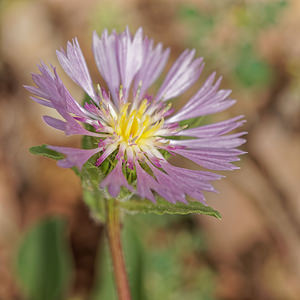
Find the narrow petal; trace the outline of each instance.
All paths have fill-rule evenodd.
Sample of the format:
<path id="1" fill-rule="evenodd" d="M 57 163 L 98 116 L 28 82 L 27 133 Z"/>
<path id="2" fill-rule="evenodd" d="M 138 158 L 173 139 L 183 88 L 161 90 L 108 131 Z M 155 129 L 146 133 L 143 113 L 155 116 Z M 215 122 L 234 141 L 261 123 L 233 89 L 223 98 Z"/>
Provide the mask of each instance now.
<path id="1" fill-rule="evenodd" d="M 117 106 L 119 103 L 119 93 L 120 85 L 122 85 L 124 90 L 124 99 L 126 102 L 131 84 L 134 77 L 142 66 L 143 56 L 143 49 L 142 28 L 138 30 L 133 38 L 131 37 L 128 27 L 126 31 L 118 35 L 115 31 L 109 36 L 107 30 L 105 30 L 100 39 L 95 31 L 93 37 L 93 50 L 97 66 L 99 71 L 109 87 L 113 100 Z"/>
<path id="2" fill-rule="evenodd" d="M 232 148 L 237 147 L 245 143 L 247 141 L 244 139 L 240 138 L 240 136 L 244 135 L 248 132 L 241 132 L 239 133 L 222 136 L 215 136 L 211 137 L 194 139 L 188 140 L 174 140 L 170 141 L 170 145 L 181 146 L 182 146 L 186 147 L 190 149 L 199 149 L 204 147 L 207 148 Z"/>
<path id="3" fill-rule="evenodd" d="M 117 53 L 117 43 L 118 35 L 114 32 L 110 35 L 108 35 L 108 31 L 105 29 L 100 39 L 96 32 L 93 33 L 93 51 L 95 59 L 96 64 L 100 73 L 106 82 L 108 86 L 113 99 L 116 104 L 118 103 L 118 92 L 120 85 L 120 75 L 118 66 Z"/>
<path id="4" fill-rule="evenodd" d="M 39 104 L 40 104 L 47 107 L 54 108 L 53 104 L 49 101 L 38 98 L 31 96 L 30 99 L 31 99 Z"/>
<path id="5" fill-rule="evenodd" d="M 96 166 L 100 166 L 105 159 L 114 151 L 116 150 L 117 146 L 116 144 L 110 144 L 105 150 L 102 155 L 98 158 L 96 162 Z"/>
<path id="6" fill-rule="evenodd" d="M 137 178 L 137 192 L 142 198 L 146 198 L 152 201 L 152 202 L 156 202 L 155 198 L 152 193 L 151 189 L 155 189 L 157 187 L 157 183 L 154 178 L 150 175 L 142 168 L 138 162 L 139 161 L 135 161 L 136 170 Z"/>
<path id="7" fill-rule="evenodd" d="M 181 188 L 181 185 L 176 182 L 173 181 L 172 178 L 165 173 L 161 171 L 156 167 L 150 163 L 148 163 L 148 165 L 151 169 L 158 183 L 153 189 L 161 196 L 167 200 L 168 201 L 172 203 L 180 202 L 187 203 L 184 192 Z"/>
<path id="8" fill-rule="evenodd" d="M 190 128 L 176 133 L 176 135 L 195 137 L 202 138 L 206 138 L 214 136 L 218 136 L 229 133 L 231 131 L 243 125 L 246 121 L 247 120 L 241 120 L 245 116 L 237 116 L 239 117 L 232 118 L 227 120 L 194 128 Z"/>
<path id="9" fill-rule="evenodd" d="M 213 83 L 215 76 L 214 72 L 206 81 L 202 87 L 198 91 L 183 107 L 179 112 L 173 115 L 173 116 L 166 120 L 167 123 L 176 122 L 206 115 L 219 112 L 224 110 L 233 105 L 236 101 L 232 99 L 228 98 L 231 92 L 230 90 L 218 90 L 221 82 L 222 77 L 220 77 L 214 85 Z"/>
<path id="10" fill-rule="evenodd" d="M 45 98 L 43 99 L 32 97 L 33 100 L 43 105 L 56 109 L 60 115 L 64 118 L 66 122 L 62 123 L 63 121 L 59 122 L 50 117 L 44 118 L 45 122 L 49 125 L 57 129 L 64 130 L 67 135 L 78 134 L 83 135 L 98 136 L 102 136 L 96 133 L 89 132 L 76 122 L 74 118 L 70 114 L 70 113 L 80 117 L 84 119 L 91 116 L 91 114 L 78 104 L 72 97 L 62 82 L 56 71 L 53 66 L 53 74 L 50 70 L 46 65 L 42 63 L 39 67 L 41 74 L 32 74 L 33 79 L 37 86 L 37 87 L 26 87 L 29 91 L 35 93 L 36 96 Z"/>
<path id="11" fill-rule="evenodd" d="M 44 121 L 50 126 L 56 129 L 64 131 L 66 130 L 66 122 L 63 121 L 52 117 L 50 116 L 43 116 Z"/>
<path id="12" fill-rule="evenodd" d="M 234 151 L 229 149 L 225 149 L 218 151 L 210 149 L 204 150 L 192 150 L 178 149 L 174 149 L 173 152 L 182 156 L 186 158 L 207 169 L 216 170 L 232 170 L 240 168 L 230 163 L 230 162 L 237 161 L 239 160 L 238 155 L 243 153 L 238 152 L 236 153 L 231 153 Z"/>
<path id="13" fill-rule="evenodd" d="M 58 161 L 57 165 L 64 168 L 70 168 L 75 166 L 81 169 L 83 165 L 88 159 L 101 150 L 101 148 L 89 149 L 88 150 L 84 149 L 73 148 L 56 146 L 47 146 L 48 148 L 66 155 L 66 158 Z"/>
<path id="14" fill-rule="evenodd" d="M 124 99 L 127 100 L 128 94 L 132 80 L 142 66 L 143 58 L 143 42 L 142 37 L 143 35 L 142 28 L 139 28 L 132 40 L 128 27 L 127 26 L 126 31 L 119 35 L 117 45 L 117 52 L 120 74 L 121 83 L 125 91 Z"/>
<path id="15" fill-rule="evenodd" d="M 48 96 L 48 94 L 44 92 L 40 89 L 36 87 L 27 85 L 23 85 L 23 87 L 31 93 L 37 96 L 38 97 L 43 98 L 47 98 Z"/>
<path id="16" fill-rule="evenodd" d="M 195 82 L 199 77 L 201 73 L 204 66 L 202 63 L 203 59 L 202 58 L 198 58 L 193 61 L 195 50 L 190 51 L 186 50 L 180 56 L 175 62 L 168 73 L 165 80 L 160 88 L 156 97 L 157 100 L 163 99 L 163 101 L 173 98 L 181 94 Z"/>
<path id="17" fill-rule="evenodd" d="M 160 42 L 153 50 L 153 40 L 149 40 L 146 36 L 143 43 L 143 57 L 144 59 L 141 67 L 135 78 L 134 83 L 134 94 L 136 94 L 138 90 L 140 83 L 141 85 L 139 93 L 140 93 L 138 100 L 142 98 L 147 90 L 158 77 L 161 73 L 167 62 L 170 52 L 169 48 L 163 51 L 162 45 Z"/>
<path id="18" fill-rule="evenodd" d="M 202 191 L 217 192 L 209 182 L 209 181 L 219 179 L 223 176 L 209 172 L 195 170 L 191 170 L 178 167 L 174 166 L 167 162 L 164 162 L 162 165 L 163 170 L 167 172 L 169 176 L 177 187 L 177 189 L 183 190 L 186 195 L 189 195 L 197 200 L 201 201 L 204 204 L 206 204 L 204 195 Z"/>
<path id="19" fill-rule="evenodd" d="M 131 191 L 133 190 L 131 186 L 128 183 L 126 179 L 123 174 L 122 167 L 122 160 L 118 160 L 117 164 L 113 170 L 106 176 L 102 182 L 101 181 L 100 187 L 103 188 L 107 187 L 109 192 L 112 197 L 116 197 L 119 195 L 121 186 L 123 186 L 127 188 L 127 189 Z"/>
<path id="20" fill-rule="evenodd" d="M 54 118 L 50 116 L 43 116 L 44 121 L 50 126 L 56 129 L 64 131 L 66 135 L 85 135 L 99 137 L 103 136 L 103 135 L 93 132 L 89 131 L 85 129 L 73 119 L 74 118 L 67 115 L 66 116 L 67 121 L 65 122 L 61 120 Z"/>
<path id="21" fill-rule="evenodd" d="M 70 42 L 67 43 L 67 53 L 63 50 L 57 52 L 57 57 L 62 67 L 71 79 L 77 84 L 82 87 L 85 92 L 95 101 L 97 102 L 97 96 L 94 90 L 93 85 L 88 68 L 87 67 L 86 62 L 78 42 L 77 37 Z"/>
<path id="22" fill-rule="evenodd" d="M 36 87 L 25 86 L 25 88 L 38 97 L 43 98 L 41 99 L 34 97 L 33 96 L 33 100 L 47 106 L 55 108 L 59 112 L 68 112 L 73 113 L 79 115 L 85 115 L 85 111 L 72 97 L 69 92 L 63 84 L 54 67 L 52 67 L 53 72 L 43 63 L 38 66 L 41 74 L 32 74 L 32 78 L 35 83 L 38 86 Z"/>

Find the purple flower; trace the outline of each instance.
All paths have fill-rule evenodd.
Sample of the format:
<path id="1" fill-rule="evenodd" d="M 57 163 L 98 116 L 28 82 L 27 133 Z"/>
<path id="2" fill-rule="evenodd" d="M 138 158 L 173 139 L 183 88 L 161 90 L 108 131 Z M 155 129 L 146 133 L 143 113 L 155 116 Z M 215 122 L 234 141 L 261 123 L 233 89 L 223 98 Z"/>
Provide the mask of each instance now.
<path id="1" fill-rule="evenodd" d="M 203 191 L 215 191 L 210 182 L 223 177 L 208 170 L 229 170 L 238 169 L 232 162 L 239 160 L 238 155 L 245 153 L 235 148 L 246 142 L 241 137 L 246 132 L 227 134 L 244 123 L 243 115 L 224 121 L 193 128 L 182 127 L 182 121 L 223 111 L 235 103 L 230 97 L 231 90 L 219 90 L 221 78 L 215 79 L 215 72 L 210 76 L 195 94 L 178 112 L 174 113 L 169 100 L 179 96 L 198 80 L 204 65 L 202 58 L 194 58 L 195 50 L 185 50 L 173 64 L 156 95 L 148 95 L 149 88 L 160 75 L 166 64 L 170 50 L 162 48 L 162 44 L 154 45 L 153 41 L 144 36 L 140 28 L 133 37 L 127 29 L 119 35 L 114 30 L 110 35 L 106 29 L 100 37 L 94 32 L 93 41 L 93 51 L 97 66 L 108 87 L 108 92 L 98 84 L 96 90 L 92 80 L 77 39 L 67 43 L 67 50 L 57 51 L 57 57 L 62 67 L 72 80 L 82 88 L 92 100 L 82 107 L 73 98 L 62 82 L 53 66 L 49 68 L 43 63 L 39 66 L 40 74 L 33 74 L 32 78 L 36 86 L 25 86 L 33 95 L 32 99 L 41 104 L 56 109 L 64 120 L 55 119 L 49 116 L 44 117 L 45 122 L 52 127 L 64 131 L 66 135 L 86 135 L 94 137 L 99 146 L 93 149 L 78 149 L 54 146 L 48 147 L 66 155 L 65 159 L 58 161 L 59 166 L 67 168 L 75 166 L 81 169 L 84 163 L 93 156 L 97 157 L 95 165 L 101 167 L 102 163 L 110 157 L 115 160 L 114 167 L 100 184 L 101 188 L 107 188 L 112 197 L 117 197 L 122 186 L 145 198 L 155 201 L 155 192 L 170 202 L 185 202 L 188 195 L 204 203 Z M 206 170 L 202 171 L 177 167 L 168 162 L 165 153 L 186 157 Z M 137 179 L 130 183 L 126 174 L 132 169 Z M 85 128 L 82 124 L 91 125 Z"/>

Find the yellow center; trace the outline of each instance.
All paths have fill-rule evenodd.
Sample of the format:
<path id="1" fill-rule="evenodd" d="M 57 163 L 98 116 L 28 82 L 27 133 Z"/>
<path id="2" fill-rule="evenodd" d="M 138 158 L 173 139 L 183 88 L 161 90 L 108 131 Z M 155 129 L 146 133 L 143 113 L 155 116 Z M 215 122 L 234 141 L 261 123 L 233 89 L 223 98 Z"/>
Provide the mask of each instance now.
<path id="1" fill-rule="evenodd" d="M 116 133 L 121 139 L 123 143 L 124 141 L 129 146 L 133 144 L 140 146 L 145 144 L 149 139 L 153 138 L 159 129 L 163 126 L 164 120 L 162 119 L 154 123 L 152 118 L 149 114 L 145 113 L 148 105 L 145 98 L 138 109 L 134 109 L 128 114 L 128 110 L 130 103 L 126 103 L 121 107 L 120 112 L 116 120 L 113 121 L 111 125 Z"/>

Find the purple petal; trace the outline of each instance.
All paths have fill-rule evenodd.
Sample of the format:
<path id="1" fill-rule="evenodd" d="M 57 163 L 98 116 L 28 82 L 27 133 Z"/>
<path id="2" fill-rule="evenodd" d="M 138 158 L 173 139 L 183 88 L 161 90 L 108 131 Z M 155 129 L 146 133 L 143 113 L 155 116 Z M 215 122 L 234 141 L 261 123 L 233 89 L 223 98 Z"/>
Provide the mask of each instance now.
<path id="1" fill-rule="evenodd" d="M 44 121 L 50 126 L 56 129 L 64 131 L 66 130 L 66 122 L 63 121 L 52 117 L 50 116 L 43 116 Z"/>
<path id="2" fill-rule="evenodd" d="M 135 35 L 133 39 L 131 38 L 130 33 L 127 26 L 126 31 L 119 35 L 117 45 L 117 52 L 120 74 L 121 83 L 125 91 L 125 101 L 127 98 L 131 83 L 134 77 L 142 66 L 143 58 L 143 42 L 142 38 L 143 34 L 142 28 L 139 28 Z"/>
<path id="3" fill-rule="evenodd" d="M 170 145 L 179 146 L 183 146 L 192 149 L 199 149 L 204 147 L 207 148 L 211 147 L 212 148 L 232 148 L 237 147 L 245 143 L 246 141 L 245 139 L 239 138 L 241 136 L 246 134 L 248 132 L 242 132 L 238 133 L 224 136 L 216 136 L 204 138 L 195 139 L 187 140 L 174 140 L 170 141 Z"/>
<path id="4" fill-rule="evenodd" d="M 195 54 L 195 50 L 190 51 L 186 50 L 180 56 L 175 62 L 168 73 L 165 80 L 160 88 L 156 97 L 157 100 L 163 99 L 164 101 L 177 96 L 181 94 L 195 82 L 199 77 L 201 73 L 204 66 L 202 63 L 203 59 L 202 58 L 198 58 L 192 61 Z"/>
<path id="5" fill-rule="evenodd" d="M 178 185 L 178 183 L 173 181 L 171 177 L 166 174 L 150 163 L 148 165 L 151 169 L 158 183 L 153 189 L 161 196 L 167 200 L 168 201 L 172 203 L 180 202 L 187 203 L 184 192 L 181 188 L 181 185 Z"/>
<path id="6" fill-rule="evenodd" d="M 156 201 L 151 190 L 152 189 L 157 188 L 157 183 L 154 178 L 145 171 L 136 160 L 135 162 L 137 178 L 137 192 L 142 198 L 146 198 L 150 200 L 155 203 Z"/>
<path id="7" fill-rule="evenodd" d="M 51 107 L 49 108 L 54 108 L 53 104 L 49 101 L 43 100 L 42 99 L 31 96 L 30 98 L 34 101 L 44 106 Z"/>
<path id="8" fill-rule="evenodd" d="M 180 131 L 175 135 L 188 136 L 202 138 L 206 138 L 214 136 L 219 136 L 227 133 L 243 125 L 246 121 L 247 120 L 240 120 L 245 116 L 237 116 L 239 117 L 232 118 L 228 120 L 220 122 L 202 126 L 194 128 L 192 128 Z"/>
<path id="9" fill-rule="evenodd" d="M 127 189 L 131 191 L 133 190 L 131 186 L 128 183 L 122 172 L 122 160 L 118 160 L 117 164 L 113 170 L 106 176 L 102 182 L 101 181 L 100 187 L 103 188 L 107 187 L 109 192 L 112 197 L 116 197 L 119 195 L 121 186 L 123 186 L 127 188 Z"/>
<path id="10" fill-rule="evenodd" d="M 177 122 L 188 119 L 201 116 L 210 114 L 222 111 L 233 105 L 237 101 L 228 98 L 231 92 L 230 90 L 218 90 L 221 82 L 222 77 L 219 78 L 213 86 L 213 82 L 215 77 L 215 73 L 213 73 L 206 81 L 202 87 L 198 91 L 184 106 L 179 112 L 174 115 L 166 121 L 168 123 L 173 122 Z"/>
<path id="11" fill-rule="evenodd" d="M 33 80 L 38 87 L 34 87 L 26 86 L 24 87 L 36 96 L 44 99 L 39 99 L 33 96 L 33 100 L 43 105 L 49 106 L 54 108 L 60 112 L 63 111 L 78 114 L 83 116 L 84 112 L 77 102 L 74 100 L 62 82 L 57 73 L 55 68 L 52 66 L 53 74 L 50 70 L 44 63 L 38 66 L 41 74 L 32 74 Z"/>
<path id="12" fill-rule="evenodd" d="M 146 36 L 143 43 L 143 51 L 144 51 L 143 55 L 144 59 L 141 67 L 135 78 L 134 85 L 134 94 L 136 94 L 139 84 L 142 83 L 141 87 L 139 101 L 143 95 L 144 95 L 146 91 L 158 77 L 161 73 L 166 64 L 169 56 L 170 50 L 169 48 L 162 52 L 162 45 L 160 42 L 153 50 L 153 40 L 149 40 Z"/>
<path id="13" fill-rule="evenodd" d="M 112 144 L 110 144 L 105 150 L 102 155 L 98 158 L 96 162 L 96 166 L 100 166 L 105 159 L 115 150 L 116 150 L 117 146 L 118 145 Z"/>
<path id="14" fill-rule="evenodd" d="M 176 188 L 182 190 L 186 194 L 200 201 L 204 204 L 206 204 L 204 194 L 203 196 L 203 191 L 216 192 L 216 191 L 213 187 L 209 182 L 210 181 L 219 179 L 223 176 L 209 172 L 195 170 L 191 170 L 177 167 L 172 165 L 167 162 L 162 164 L 163 170 L 167 172 L 169 176 L 175 184 Z"/>
<path id="15" fill-rule="evenodd" d="M 85 91 L 93 100 L 97 102 L 97 96 L 94 90 L 92 81 L 87 67 L 86 62 L 78 42 L 77 37 L 70 42 L 67 43 L 67 53 L 63 49 L 60 51 L 56 51 L 58 59 L 62 67 L 71 79 L 77 84 L 82 87 Z"/>
<path id="16" fill-rule="evenodd" d="M 120 84 L 122 84 L 125 93 L 124 98 L 126 101 L 130 88 L 131 82 L 141 67 L 143 59 L 143 50 L 142 29 L 140 28 L 132 39 L 128 27 L 127 30 L 119 35 L 114 31 L 110 36 L 105 29 L 100 39 L 96 32 L 94 32 L 93 39 L 93 50 L 97 66 L 102 76 L 105 80 L 111 92 L 114 101 L 118 106 L 119 100 L 118 92 L 119 94 Z"/>
<path id="17" fill-rule="evenodd" d="M 50 126 L 56 128 L 56 129 L 64 131 L 66 135 L 85 135 L 99 137 L 102 135 L 100 134 L 89 131 L 85 129 L 79 124 L 74 120 L 74 118 L 66 114 L 65 116 L 66 122 L 63 121 L 49 116 L 43 116 L 44 121 Z"/>
<path id="18" fill-rule="evenodd" d="M 207 169 L 216 170 L 232 170 L 240 168 L 230 163 L 231 162 L 240 160 L 237 155 L 243 154 L 238 150 L 234 151 L 231 149 L 222 149 L 214 150 L 216 149 L 198 150 L 173 149 L 173 152 L 182 156 L 186 158 Z"/>
<path id="19" fill-rule="evenodd" d="M 100 39 L 96 32 L 93 33 L 93 51 L 97 67 L 102 76 L 105 80 L 108 86 L 111 93 L 113 99 L 116 104 L 118 103 L 118 92 L 120 85 L 120 77 L 117 58 L 117 43 L 118 35 L 114 32 L 110 35 L 108 35 L 108 31 L 105 29 Z"/>
<path id="20" fill-rule="evenodd" d="M 81 169 L 83 165 L 88 159 L 101 150 L 100 148 L 91 149 L 85 150 L 87 149 L 81 149 L 65 147 L 55 146 L 47 146 L 48 148 L 58 152 L 66 155 L 66 158 L 58 161 L 57 165 L 64 168 L 70 168 L 75 166 Z"/>

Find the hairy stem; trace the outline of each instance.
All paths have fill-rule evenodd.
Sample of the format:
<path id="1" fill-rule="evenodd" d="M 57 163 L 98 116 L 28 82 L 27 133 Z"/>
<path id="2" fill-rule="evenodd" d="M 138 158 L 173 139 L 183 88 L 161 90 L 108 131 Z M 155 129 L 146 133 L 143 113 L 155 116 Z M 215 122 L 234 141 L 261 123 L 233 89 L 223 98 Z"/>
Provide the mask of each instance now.
<path id="1" fill-rule="evenodd" d="M 110 249 L 113 265 L 115 281 L 117 289 L 119 300 L 130 300 L 131 298 L 130 294 L 130 290 L 127 276 L 121 242 L 120 227 L 119 216 L 119 212 L 118 208 L 114 199 L 109 199 L 107 202 L 107 212 L 106 229 L 109 242 Z"/>

